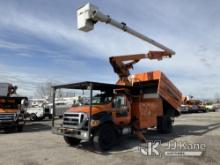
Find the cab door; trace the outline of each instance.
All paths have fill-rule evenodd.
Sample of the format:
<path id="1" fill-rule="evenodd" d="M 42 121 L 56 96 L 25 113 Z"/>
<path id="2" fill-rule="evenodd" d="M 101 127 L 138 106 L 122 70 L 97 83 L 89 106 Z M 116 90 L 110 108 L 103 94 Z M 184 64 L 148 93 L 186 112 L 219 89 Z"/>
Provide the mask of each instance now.
<path id="1" fill-rule="evenodd" d="M 114 123 L 117 125 L 126 125 L 130 123 L 131 117 L 131 107 L 130 102 L 126 95 L 116 95 L 113 99 L 113 112 L 112 114 Z"/>

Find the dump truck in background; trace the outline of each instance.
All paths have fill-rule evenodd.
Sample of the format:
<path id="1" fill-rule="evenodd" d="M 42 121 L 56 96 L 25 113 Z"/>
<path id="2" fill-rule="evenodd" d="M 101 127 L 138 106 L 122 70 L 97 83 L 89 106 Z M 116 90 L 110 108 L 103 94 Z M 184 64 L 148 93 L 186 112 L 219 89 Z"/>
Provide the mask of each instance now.
<path id="1" fill-rule="evenodd" d="M 146 141 L 145 137 L 143 133 L 149 128 L 156 127 L 159 133 L 171 133 L 174 117 L 181 115 L 180 114 L 179 108 L 181 103 L 182 94 L 168 78 L 160 71 L 156 71 L 134 74 L 130 74 L 130 69 L 132 69 L 134 64 L 143 59 L 158 60 L 168 57 L 172 57 L 175 53 L 174 51 L 155 41 L 148 37 L 141 34 L 127 26 L 125 23 L 120 23 L 115 20 L 99 11 L 97 7 L 89 3 L 77 10 L 77 17 L 78 29 L 86 32 L 92 30 L 95 23 L 99 21 L 109 24 L 158 47 L 164 51 L 150 51 L 144 54 L 139 54 L 116 56 L 110 57 L 109 61 L 113 68 L 114 72 L 118 75 L 119 79 L 115 84 L 109 84 L 89 81 L 77 83 L 53 86 L 53 107 L 55 114 L 56 108 L 55 102 L 56 90 L 61 88 L 68 89 L 85 90 L 89 90 L 89 104 L 88 102 L 79 106 L 74 106 L 64 113 L 63 118 L 63 123 L 55 128 L 54 119 L 52 121 L 53 131 L 64 136 L 64 140 L 71 145 L 77 145 L 83 140 L 92 141 L 97 149 L 103 151 L 109 150 L 114 145 L 118 138 L 123 135 L 134 134 L 141 140 Z"/>
<path id="2" fill-rule="evenodd" d="M 182 113 L 193 113 L 204 112 L 208 112 L 208 111 L 202 101 L 198 99 L 194 99 L 193 97 L 185 96 L 183 97 L 182 98 L 182 104 L 180 109 Z"/>
<path id="3" fill-rule="evenodd" d="M 20 132 L 21 131 L 23 130 L 23 127 L 25 123 L 25 112 L 28 105 L 28 98 L 26 97 L 21 97 L 16 94 L 17 87 L 9 83 L 0 83 L 0 129 L 7 131 L 5 132 L 17 129 L 16 130 Z"/>

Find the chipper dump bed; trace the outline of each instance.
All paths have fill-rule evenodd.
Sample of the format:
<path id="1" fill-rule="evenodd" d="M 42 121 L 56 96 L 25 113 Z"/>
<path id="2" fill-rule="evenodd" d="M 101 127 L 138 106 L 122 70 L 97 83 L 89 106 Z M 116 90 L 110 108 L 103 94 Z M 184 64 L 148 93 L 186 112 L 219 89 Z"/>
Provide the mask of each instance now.
<path id="1" fill-rule="evenodd" d="M 152 72 L 140 73 L 133 75 L 129 76 L 133 84 L 133 86 L 139 86 L 139 87 L 144 89 L 143 94 L 143 98 L 147 99 L 148 98 L 161 98 L 163 101 L 163 106 L 165 113 L 169 113 L 169 115 L 176 116 L 178 116 L 180 113 L 179 107 L 181 103 L 181 99 L 182 95 L 181 93 L 175 86 L 165 75 L 165 74 L 160 71 L 154 71 Z"/>

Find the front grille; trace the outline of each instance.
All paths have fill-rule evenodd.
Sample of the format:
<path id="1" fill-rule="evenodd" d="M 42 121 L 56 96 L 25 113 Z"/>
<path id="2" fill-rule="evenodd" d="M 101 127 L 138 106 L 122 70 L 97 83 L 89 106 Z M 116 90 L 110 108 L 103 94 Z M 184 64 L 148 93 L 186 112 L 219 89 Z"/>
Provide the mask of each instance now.
<path id="1" fill-rule="evenodd" d="M 14 120 L 14 113 L 0 113 L 0 120 L 3 121 L 9 121 Z"/>
<path id="2" fill-rule="evenodd" d="M 63 119 L 63 126 L 69 128 L 75 128 L 77 129 L 82 128 L 82 127 L 86 120 L 86 114 L 84 113 L 78 113 L 66 112 L 65 114 L 64 112 Z"/>

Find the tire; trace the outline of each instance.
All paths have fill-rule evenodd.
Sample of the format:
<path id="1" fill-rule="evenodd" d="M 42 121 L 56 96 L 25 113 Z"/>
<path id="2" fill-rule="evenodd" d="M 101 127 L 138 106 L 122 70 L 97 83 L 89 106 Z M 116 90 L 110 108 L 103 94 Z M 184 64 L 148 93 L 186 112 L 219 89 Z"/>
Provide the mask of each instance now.
<path id="1" fill-rule="evenodd" d="M 110 150 L 115 143 L 116 139 L 116 132 L 113 126 L 114 125 L 108 124 L 106 124 L 102 126 L 95 132 L 93 139 L 93 143 L 96 149 L 100 151 L 106 151 Z"/>
<path id="2" fill-rule="evenodd" d="M 159 133 L 168 134 L 166 133 L 171 133 L 173 128 L 173 123 L 170 117 L 168 116 L 158 116 L 157 119 L 157 130 Z"/>
<path id="3" fill-rule="evenodd" d="M 37 118 L 36 114 L 32 113 L 31 115 L 30 113 L 30 120 L 32 121 L 36 121 L 37 119 Z"/>
<path id="4" fill-rule="evenodd" d="M 65 142 L 71 146 L 75 146 L 79 144 L 81 140 L 82 139 L 78 139 L 73 137 L 64 136 L 64 138 Z"/>
<path id="5" fill-rule="evenodd" d="M 22 132 L 23 130 L 23 125 L 19 125 L 18 124 L 17 129 L 18 132 Z"/>

